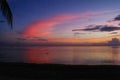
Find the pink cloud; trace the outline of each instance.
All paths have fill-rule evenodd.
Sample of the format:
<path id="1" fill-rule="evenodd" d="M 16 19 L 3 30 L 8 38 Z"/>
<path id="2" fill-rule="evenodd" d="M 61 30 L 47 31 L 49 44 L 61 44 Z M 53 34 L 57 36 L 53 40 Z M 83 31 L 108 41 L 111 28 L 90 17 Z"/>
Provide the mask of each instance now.
<path id="1" fill-rule="evenodd" d="M 81 19 L 85 19 L 91 17 L 91 15 L 98 15 L 106 13 L 113 11 L 114 10 L 107 10 L 105 11 L 92 11 L 79 14 L 62 14 L 52 17 L 42 20 L 38 21 L 36 21 L 28 25 L 23 32 L 23 36 L 46 36 L 52 33 L 52 31 L 54 28 L 56 26 L 60 24 L 64 24 L 64 23 L 73 21 L 74 20 Z"/>
<path id="2" fill-rule="evenodd" d="M 52 29 L 53 31 L 53 27 L 59 24 L 63 24 L 64 23 L 67 21 L 68 21 L 78 18 L 78 16 L 70 15 L 63 14 L 61 15 L 60 15 L 50 18 L 40 21 L 38 21 L 34 22 L 27 26 L 25 30 L 24 31 L 23 37 L 24 36 L 43 36 L 48 35 L 51 31 Z"/>

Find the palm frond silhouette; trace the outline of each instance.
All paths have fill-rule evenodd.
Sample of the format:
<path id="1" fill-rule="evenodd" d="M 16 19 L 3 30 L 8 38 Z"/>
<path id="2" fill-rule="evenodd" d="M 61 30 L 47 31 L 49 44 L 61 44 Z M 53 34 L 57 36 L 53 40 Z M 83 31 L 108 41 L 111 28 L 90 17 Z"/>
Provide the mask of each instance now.
<path id="1" fill-rule="evenodd" d="M 2 14 L 7 20 L 8 24 L 11 26 L 11 30 L 13 28 L 12 24 L 13 22 L 13 18 L 11 10 L 8 4 L 7 0 L 0 0 L 0 7 Z"/>

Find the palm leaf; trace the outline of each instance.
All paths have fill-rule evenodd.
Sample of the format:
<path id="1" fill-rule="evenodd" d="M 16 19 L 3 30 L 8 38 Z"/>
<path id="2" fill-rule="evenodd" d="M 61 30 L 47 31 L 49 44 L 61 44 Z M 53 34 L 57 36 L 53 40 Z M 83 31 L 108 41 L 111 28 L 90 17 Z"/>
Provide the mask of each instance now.
<path id="1" fill-rule="evenodd" d="M 12 26 L 13 18 L 11 10 L 6 0 L 0 0 L 0 8 L 2 12 L 2 15 L 6 18 L 8 23 L 11 27 L 12 30 Z"/>

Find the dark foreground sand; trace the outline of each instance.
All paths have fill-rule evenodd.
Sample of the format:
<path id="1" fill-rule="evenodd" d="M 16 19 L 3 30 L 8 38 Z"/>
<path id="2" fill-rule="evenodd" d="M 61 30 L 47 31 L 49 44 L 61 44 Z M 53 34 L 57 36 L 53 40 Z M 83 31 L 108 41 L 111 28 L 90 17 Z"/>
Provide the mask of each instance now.
<path id="1" fill-rule="evenodd" d="M 18 63 L 0 63 L 0 80 L 120 80 L 120 66 L 110 65 L 92 65 L 90 66 L 86 65 L 68 65 L 52 64 L 34 64 Z"/>

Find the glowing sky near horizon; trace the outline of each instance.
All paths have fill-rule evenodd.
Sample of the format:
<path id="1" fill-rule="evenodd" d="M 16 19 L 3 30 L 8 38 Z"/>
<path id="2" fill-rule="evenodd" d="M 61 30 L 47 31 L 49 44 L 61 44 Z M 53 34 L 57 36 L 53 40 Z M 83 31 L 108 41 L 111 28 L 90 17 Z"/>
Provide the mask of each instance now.
<path id="1" fill-rule="evenodd" d="M 120 15 L 120 11 L 119 6 L 120 0 L 99 0 L 101 1 L 95 0 L 8 0 L 8 2 L 13 13 L 14 20 L 13 22 L 14 28 L 14 32 L 9 31 L 9 26 L 6 25 L 2 23 L 1 25 L 5 26 L 5 28 L 1 28 L 1 32 L 0 36 L 2 37 L 1 43 L 3 41 L 9 42 L 14 41 L 12 42 L 32 43 L 32 44 L 36 43 L 47 42 L 51 43 L 55 42 L 64 43 L 103 43 L 108 41 L 115 37 L 120 39 L 119 34 L 120 36 L 120 31 L 112 28 L 114 30 L 108 31 L 107 32 L 106 26 L 109 27 L 117 27 L 118 30 L 120 26 L 119 24 L 120 24 L 119 20 L 117 21 L 116 21 L 113 19 L 119 15 Z M 103 26 L 99 29 L 93 30 L 97 25 L 101 25 Z M 102 29 L 101 28 L 106 29 L 103 32 Z M 72 31 L 76 29 L 78 29 L 78 31 Z M 93 29 L 91 30 L 87 30 L 89 29 Z M 98 30 L 100 30 L 101 29 L 101 31 Z"/>

